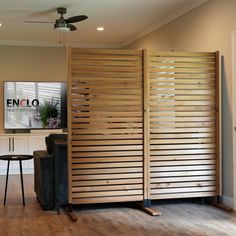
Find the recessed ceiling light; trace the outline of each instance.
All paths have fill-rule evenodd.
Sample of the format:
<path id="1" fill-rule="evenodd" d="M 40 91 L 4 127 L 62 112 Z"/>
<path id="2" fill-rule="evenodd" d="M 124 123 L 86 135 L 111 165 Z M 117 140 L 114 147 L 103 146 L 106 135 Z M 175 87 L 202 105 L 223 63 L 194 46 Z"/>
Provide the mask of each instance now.
<path id="1" fill-rule="evenodd" d="M 0 21 L 0 26 L 1 28 L 2 24 Z"/>
<path id="2" fill-rule="evenodd" d="M 105 29 L 102 27 L 97 27 L 98 32 L 99 31 L 103 31 Z"/>

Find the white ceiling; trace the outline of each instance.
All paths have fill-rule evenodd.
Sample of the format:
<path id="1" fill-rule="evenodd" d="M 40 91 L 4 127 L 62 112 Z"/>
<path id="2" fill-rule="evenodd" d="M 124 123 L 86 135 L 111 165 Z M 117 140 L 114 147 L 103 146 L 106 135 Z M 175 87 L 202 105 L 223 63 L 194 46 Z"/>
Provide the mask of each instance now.
<path id="1" fill-rule="evenodd" d="M 53 24 L 29 24 L 24 23 L 25 20 L 42 21 L 55 21 L 58 17 L 56 10 L 57 7 L 67 7 L 67 12 L 65 18 L 76 15 L 84 14 L 88 16 L 88 20 L 75 24 L 79 30 L 73 32 L 69 32 L 64 34 L 66 44 L 71 46 L 88 47 L 121 47 L 173 20 L 205 2 L 207 0 L 0 0 L 0 21 L 3 25 L 0 28 L 0 45 L 33 45 L 58 46 L 60 36 L 59 33 L 53 30 Z M 106 29 L 102 32 L 96 31 L 97 26 L 102 26 Z"/>

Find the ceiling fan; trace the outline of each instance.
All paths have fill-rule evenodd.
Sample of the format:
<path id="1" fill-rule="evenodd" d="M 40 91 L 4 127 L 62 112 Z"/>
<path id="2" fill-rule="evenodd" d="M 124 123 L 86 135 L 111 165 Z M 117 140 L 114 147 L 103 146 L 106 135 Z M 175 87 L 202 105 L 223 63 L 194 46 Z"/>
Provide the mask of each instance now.
<path id="1" fill-rule="evenodd" d="M 54 29 L 60 31 L 74 31 L 77 29 L 72 23 L 80 22 L 86 20 L 88 17 L 85 15 L 81 15 L 69 17 L 70 18 L 65 19 L 63 15 L 67 12 L 66 8 L 60 7 L 61 8 L 57 8 L 57 13 L 61 15 L 59 19 L 55 19 L 57 20 L 55 22 L 37 21 L 23 21 L 26 23 L 54 23 Z"/>

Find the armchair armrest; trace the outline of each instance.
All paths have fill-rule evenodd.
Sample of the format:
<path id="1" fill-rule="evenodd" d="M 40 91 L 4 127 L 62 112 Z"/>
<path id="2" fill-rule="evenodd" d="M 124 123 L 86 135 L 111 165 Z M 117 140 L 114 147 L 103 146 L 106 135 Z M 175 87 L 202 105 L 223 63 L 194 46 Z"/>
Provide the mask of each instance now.
<path id="1" fill-rule="evenodd" d="M 34 189 L 36 193 L 39 202 L 44 210 L 52 210 L 54 207 L 54 176 L 54 159 L 53 155 L 48 154 L 47 151 L 43 151 L 39 150 L 41 151 L 34 151 L 33 155 L 34 157 Z"/>

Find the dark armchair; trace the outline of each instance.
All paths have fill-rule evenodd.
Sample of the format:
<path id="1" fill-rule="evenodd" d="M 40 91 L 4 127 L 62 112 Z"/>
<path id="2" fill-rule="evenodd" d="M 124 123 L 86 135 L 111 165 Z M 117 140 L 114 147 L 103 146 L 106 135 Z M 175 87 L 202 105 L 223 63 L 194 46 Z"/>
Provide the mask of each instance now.
<path id="1" fill-rule="evenodd" d="M 38 200 L 43 210 L 55 210 L 59 211 L 59 206 L 64 205 L 68 203 L 68 191 L 67 187 L 68 185 L 67 180 L 68 176 L 67 163 L 67 134 L 50 134 L 46 139 L 47 150 L 39 151 L 34 151 L 34 177 L 35 175 L 34 184 L 34 189 Z"/>

